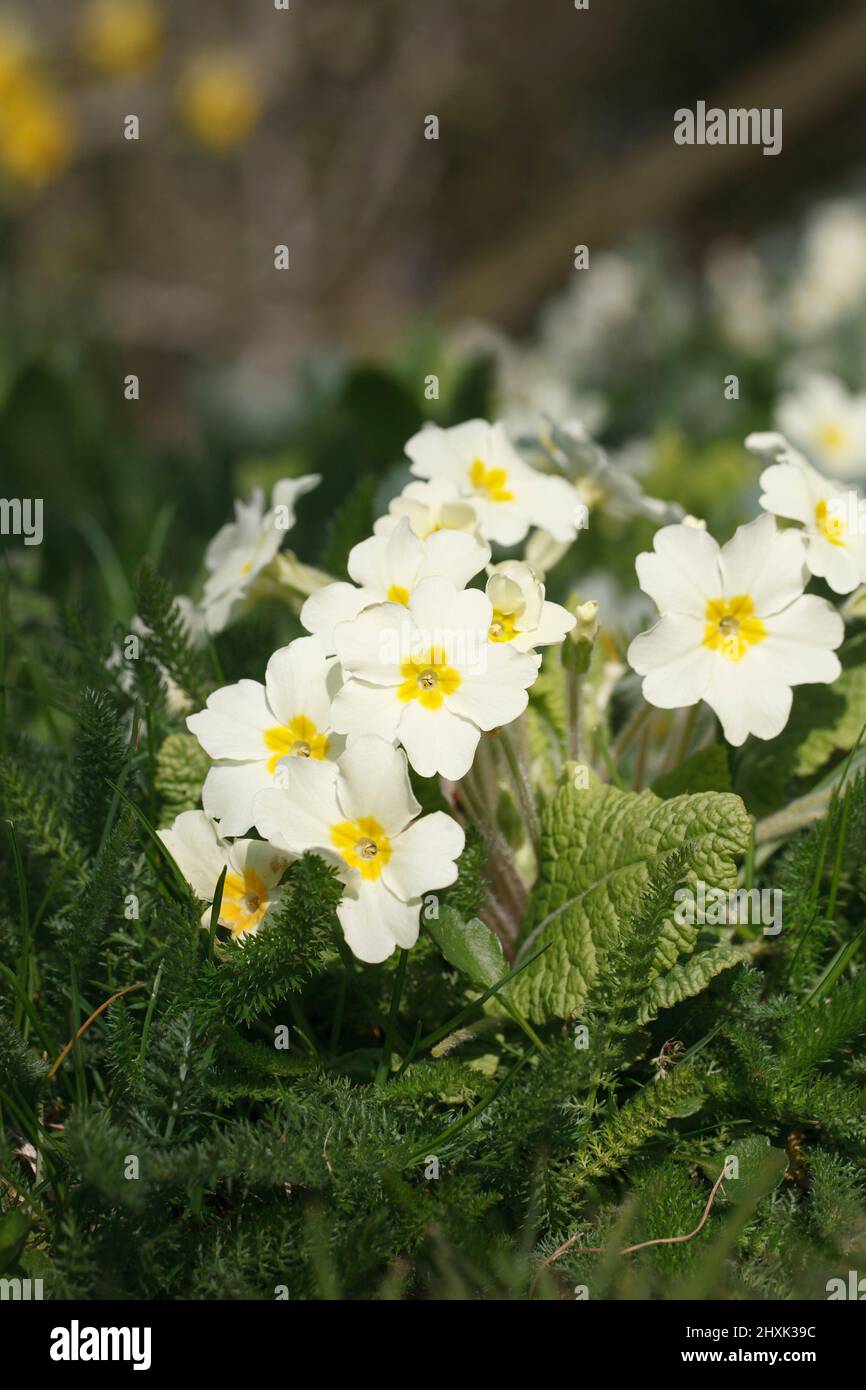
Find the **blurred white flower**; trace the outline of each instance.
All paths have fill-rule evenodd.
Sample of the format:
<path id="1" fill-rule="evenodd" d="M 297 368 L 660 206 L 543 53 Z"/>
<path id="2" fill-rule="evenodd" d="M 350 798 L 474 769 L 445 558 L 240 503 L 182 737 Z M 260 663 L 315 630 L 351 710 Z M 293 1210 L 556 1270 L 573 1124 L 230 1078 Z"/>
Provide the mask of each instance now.
<path id="1" fill-rule="evenodd" d="M 178 595 L 173 602 L 180 616 L 184 631 L 194 647 L 201 647 L 206 639 L 207 630 L 203 611 L 187 595 Z M 170 715 L 186 714 L 193 703 L 160 663 L 156 662 L 166 700 L 166 708 Z M 135 694 L 136 684 L 132 668 L 119 644 L 114 644 L 105 665 L 108 669 L 118 671 L 118 685 L 129 695 Z M 140 638 L 143 646 L 151 635 L 151 630 L 137 615 L 133 615 L 129 625 L 131 634 Z"/>
<path id="2" fill-rule="evenodd" d="M 584 421 L 572 420 L 551 427 L 549 441 L 539 440 L 553 460 L 572 476 L 583 513 L 582 527 L 588 525 L 588 517 L 594 507 L 602 506 L 610 516 L 622 520 L 642 515 L 658 523 L 679 521 L 684 513 L 680 504 L 655 498 L 645 493 L 639 479 L 649 468 L 652 456 L 652 446 L 649 441 L 638 439 L 631 441 L 611 455 L 592 437 Z"/>
<path id="3" fill-rule="evenodd" d="M 525 562 L 542 578 L 564 557 L 572 542 L 555 541 L 548 531 L 537 529 L 532 532 L 527 540 L 524 552 Z"/>
<path id="4" fill-rule="evenodd" d="M 716 315 L 725 339 L 733 345 L 752 353 L 764 353 L 772 344 L 774 332 L 774 316 L 769 283 L 760 257 L 748 245 L 726 242 L 712 247 L 706 268 L 706 276 Z"/>
<path id="5" fill-rule="evenodd" d="M 409 948 L 417 941 L 422 894 L 451 885 L 457 877 L 457 860 L 466 842 L 462 828 L 450 816 L 438 811 L 415 820 L 421 809 L 411 790 L 405 754 L 381 738 L 368 735 L 358 738 L 335 764 L 295 763 L 289 770 L 286 788 L 261 791 L 256 799 L 256 824 L 260 833 L 296 855 L 315 850 L 336 864 L 347 890 L 336 911 L 348 945 L 359 959 L 373 964 L 385 960 L 397 946 Z"/>
<path id="6" fill-rule="evenodd" d="M 612 338 L 633 322 L 637 315 L 640 297 L 640 278 L 635 264 L 615 252 L 607 252 L 593 257 L 591 273 L 577 273 L 572 279 L 565 293 L 556 297 L 546 308 L 541 318 L 541 339 L 555 356 L 573 365 L 579 364 L 597 351 L 601 340 Z"/>
<path id="7" fill-rule="evenodd" d="M 823 332 L 840 320 L 856 313 L 866 297 L 866 208 L 852 200 L 839 199 L 825 204 L 818 208 L 806 233 L 801 263 L 794 276 L 787 306 L 788 317 L 794 333 L 809 337 Z"/>
<path id="8" fill-rule="evenodd" d="M 750 733 L 767 740 L 778 735 L 788 721 L 794 685 L 836 680 L 842 668 L 834 650 L 843 640 L 843 621 L 828 600 L 802 593 L 808 578 L 802 534 L 794 528 L 779 531 L 770 514 L 739 528 L 723 548 L 707 532 L 681 525 L 662 528 L 654 537 L 654 552 L 639 554 L 636 565 L 640 585 L 654 600 L 661 615 L 657 624 L 631 642 L 627 659 L 643 680 L 643 697 L 651 704 L 667 709 L 693 705 L 703 699 L 719 717 L 727 741 L 738 747 Z"/>
<path id="9" fill-rule="evenodd" d="M 839 381 L 829 376 L 815 375 L 804 382 L 800 389 L 784 394 L 778 402 L 775 417 L 779 432 L 807 455 L 812 462 L 843 478 L 850 478 L 866 474 L 866 393 L 853 394 Z"/>
<path id="10" fill-rule="evenodd" d="M 482 354 L 492 359 L 495 366 L 495 390 L 497 413 L 513 438 L 538 433 L 540 421 L 545 419 L 561 421 L 574 417 L 583 419 L 595 433 L 604 425 L 606 404 L 600 394 L 576 390 L 561 355 L 545 345 L 516 345 L 501 329 L 479 322 L 469 322 L 450 337 L 449 347 L 459 359 Z"/>
<path id="11" fill-rule="evenodd" d="M 249 502 L 235 501 L 235 521 L 224 525 L 207 546 L 205 564 L 209 574 L 204 586 L 202 602 L 208 631 L 214 633 L 221 631 L 235 614 L 239 605 L 247 596 L 254 580 L 275 557 L 287 533 L 294 525 L 296 499 L 318 486 L 320 475 L 308 475 L 295 479 L 283 479 L 273 489 L 270 509 L 266 510 L 264 492 L 256 488 Z"/>

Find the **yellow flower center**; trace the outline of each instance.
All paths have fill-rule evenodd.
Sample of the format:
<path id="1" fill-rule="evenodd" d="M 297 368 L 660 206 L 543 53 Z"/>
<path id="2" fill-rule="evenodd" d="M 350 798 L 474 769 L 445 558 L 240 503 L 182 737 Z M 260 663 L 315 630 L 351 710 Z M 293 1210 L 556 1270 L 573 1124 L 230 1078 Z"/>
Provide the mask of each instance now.
<path id="1" fill-rule="evenodd" d="M 392 851 L 390 840 L 375 817 L 360 817 L 355 821 L 342 821 L 331 826 L 330 830 L 332 843 L 349 867 L 358 870 L 364 879 L 370 881 L 376 880 L 391 857 Z"/>
<path id="2" fill-rule="evenodd" d="M 515 623 L 515 615 L 505 613 L 499 610 L 494 610 L 492 620 L 488 632 L 489 640 L 495 642 L 506 642 L 512 640 L 517 634 Z"/>
<path id="3" fill-rule="evenodd" d="M 275 726 L 265 731 L 263 736 L 265 744 L 272 755 L 268 762 L 268 771 L 273 775 L 280 760 L 286 756 L 310 757 L 319 760 L 325 759 L 329 745 L 327 735 L 318 732 L 316 725 L 304 715 L 297 715 L 285 726 Z"/>
<path id="4" fill-rule="evenodd" d="M 229 927 L 235 937 L 257 926 L 263 917 L 268 905 L 267 891 L 261 877 L 248 868 L 242 875 L 232 872 L 226 874 L 220 908 L 220 923 Z"/>
<path id="5" fill-rule="evenodd" d="M 702 641 L 704 646 L 720 653 L 729 661 L 736 662 L 741 660 L 750 646 L 756 645 L 766 638 L 767 632 L 763 622 L 755 616 L 754 602 L 750 594 L 741 594 L 730 599 L 720 598 L 708 601 L 705 614 L 706 624 Z"/>
<path id="6" fill-rule="evenodd" d="M 393 583 L 389 588 L 387 594 L 387 600 L 404 606 L 408 605 L 409 597 L 409 591 L 404 587 Z"/>
<path id="7" fill-rule="evenodd" d="M 417 698 L 424 708 L 434 710 L 441 708 L 447 695 L 452 695 L 462 682 L 459 673 L 448 665 L 445 654 L 441 649 L 434 646 L 425 655 L 410 658 L 401 665 L 402 682 L 397 688 L 398 698 L 405 703 Z"/>
<path id="8" fill-rule="evenodd" d="M 838 453 L 845 449 L 848 443 L 848 434 L 840 425 L 829 421 L 818 430 L 818 439 L 823 448 L 831 453 Z"/>
<path id="9" fill-rule="evenodd" d="M 829 510 L 827 499 L 820 499 L 816 505 L 815 511 L 816 522 L 819 530 L 826 540 L 838 547 L 847 548 L 847 543 L 844 538 L 847 531 L 845 520 L 834 511 Z"/>
<path id="10" fill-rule="evenodd" d="M 499 468 L 487 468 L 481 459 L 475 458 L 471 464 L 469 470 L 469 476 L 473 487 L 476 491 L 484 494 L 489 501 L 499 503 L 514 501 L 513 493 L 507 490 L 508 475 L 505 469 Z"/>

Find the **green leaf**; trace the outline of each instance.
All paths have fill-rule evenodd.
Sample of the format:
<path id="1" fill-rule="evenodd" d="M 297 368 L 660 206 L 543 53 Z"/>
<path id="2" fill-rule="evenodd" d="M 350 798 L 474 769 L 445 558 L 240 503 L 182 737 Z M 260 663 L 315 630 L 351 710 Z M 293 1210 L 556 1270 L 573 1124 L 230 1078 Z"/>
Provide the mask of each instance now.
<path id="1" fill-rule="evenodd" d="M 689 844 L 689 865 L 683 881 L 691 887 L 701 878 L 708 886 L 731 891 L 737 884 L 736 858 L 747 851 L 751 823 L 738 796 L 710 792 L 663 801 L 648 789 L 638 795 L 595 782 L 583 790 L 566 784 L 544 811 L 540 874 L 529 904 L 526 935 L 520 955 L 547 944 L 551 947 L 516 983 L 512 1000 L 536 1022 L 552 1016 L 567 1018 L 580 1009 L 598 972 L 601 959 L 619 938 L 620 922 L 633 912 L 654 868 L 670 850 Z M 672 915 L 660 935 L 656 963 L 659 969 L 674 967 L 680 954 L 692 952 L 697 940 L 698 927 L 675 922 Z"/>
<path id="2" fill-rule="evenodd" d="M 0 1274 L 16 1265 L 22 1252 L 33 1222 L 24 1207 L 19 1205 L 11 1208 L 0 1220 Z"/>
<path id="3" fill-rule="evenodd" d="M 531 708 L 538 711 L 553 728 L 561 741 L 565 741 L 567 732 L 566 683 L 559 647 L 551 646 L 545 650 L 542 665 L 531 692 Z"/>
<path id="4" fill-rule="evenodd" d="M 707 1178 L 717 1179 L 728 1159 L 736 1158 L 739 1166 L 737 1178 L 726 1178 L 724 1188 L 726 1195 L 735 1202 L 741 1199 L 751 1182 L 763 1174 L 772 1187 L 782 1180 L 788 1166 L 788 1159 L 785 1150 L 772 1147 L 768 1138 L 760 1134 L 750 1134 L 732 1140 L 724 1151 L 698 1161 Z"/>
<path id="5" fill-rule="evenodd" d="M 745 950 L 723 943 L 699 953 L 673 967 L 670 971 L 652 981 L 647 991 L 638 1014 L 638 1021 L 642 1024 L 653 1020 L 661 1009 L 670 1008 L 685 999 L 700 993 L 715 976 L 725 970 L 745 962 L 748 957 Z"/>
<path id="6" fill-rule="evenodd" d="M 327 542 L 320 561 L 322 567 L 328 572 L 342 578 L 345 574 L 349 554 L 353 547 L 371 534 L 376 513 L 374 505 L 377 483 L 376 476 L 369 475 L 361 478 L 332 517 L 328 531 Z"/>
<path id="7" fill-rule="evenodd" d="M 425 920 L 426 928 L 447 961 L 475 985 L 485 989 L 495 984 L 508 970 L 500 942 L 491 930 L 476 917 L 465 923 L 454 910 L 445 905 L 436 920 Z"/>
<path id="8" fill-rule="evenodd" d="M 663 799 L 669 799 L 682 794 L 694 794 L 707 791 L 730 792 L 732 788 L 727 751 L 724 745 L 715 743 L 694 753 L 676 768 L 658 777 L 652 785 L 652 790 Z"/>

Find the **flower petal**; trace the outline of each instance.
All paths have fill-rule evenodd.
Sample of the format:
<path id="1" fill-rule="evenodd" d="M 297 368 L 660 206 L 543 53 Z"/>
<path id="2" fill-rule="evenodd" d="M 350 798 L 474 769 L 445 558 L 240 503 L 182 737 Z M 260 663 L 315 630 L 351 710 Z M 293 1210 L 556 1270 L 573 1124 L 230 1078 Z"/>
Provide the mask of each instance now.
<path id="1" fill-rule="evenodd" d="M 345 683 L 333 701 L 331 715 L 334 727 L 339 733 L 354 737 L 372 734 L 392 742 L 397 736 L 398 723 L 405 707 L 398 698 L 396 686 L 370 685 L 350 677 Z"/>
<path id="2" fill-rule="evenodd" d="M 206 709 L 187 717 L 187 728 L 194 734 L 205 751 L 213 758 L 243 761 L 260 759 L 268 750 L 263 738 L 264 731 L 278 722 L 268 704 L 264 685 L 254 680 L 244 679 L 235 684 L 220 688 L 208 697 Z"/>
<path id="3" fill-rule="evenodd" d="M 661 613 L 674 612 L 704 619 L 708 599 L 717 597 L 723 592 L 719 564 L 719 548 L 715 540 L 705 531 L 688 525 L 679 524 L 662 528 L 654 536 L 654 553 L 644 552 L 637 556 L 636 566 L 640 587 L 653 599 Z"/>
<path id="4" fill-rule="evenodd" d="M 367 608 L 352 621 L 340 623 L 335 630 L 334 639 L 337 656 L 346 673 L 370 684 L 385 686 L 396 685 L 401 678 L 401 665 L 411 644 L 412 623 L 406 607 L 389 601 Z"/>
<path id="5" fill-rule="evenodd" d="M 313 722 L 320 733 L 329 727 L 330 700 L 328 690 L 328 678 L 329 664 L 324 655 L 323 645 L 316 637 L 298 638 L 274 653 L 269 660 L 266 671 L 266 688 L 268 704 L 276 716 L 276 723 L 285 726 L 297 715 L 304 715 Z"/>
<path id="6" fill-rule="evenodd" d="M 253 803 L 258 792 L 274 783 L 273 774 L 269 773 L 267 760 L 242 763 L 227 762 L 214 765 L 208 771 L 202 791 L 202 803 L 208 816 L 218 820 L 221 836 L 234 836 L 246 834 L 254 823 Z"/>
<path id="7" fill-rule="evenodd" d="M 337 796 L 346 818 L 354 821 L 361 817 L 372 816 L 377 820 L 389 837 L 397 836 L 422 809 L 412 793 L 405 752 L 379 737 L 363 735 L 355 739 L 339 760 Z"/>
<path id="8" fill-rule="evenodd" d="M 747 525 L 741 526 L 721 550 L 720 560 L 723 582 L 723 594 L 729 598 L 742 594 L 749 594 L 754 602 L 757 615 L 763 618 L 779 612 L 802 593 L 808 578 L 803 536 L 797 527 L 779 531 L 773 516 L 767 513 Z"/>
<path id="9" fill-rule="evenodd" d="M 447 529 L 431 533 L 424 543 L 424 555 L 420 578 L 440 576 L 451 580 L 458 589 L 463 588 L 490 560 L 490 547 L 480 543 L 469 532 Z"/>
<path id="10" fill-rule="evenodd" d="M 277 846 L 298 854 L 313 849 L 332 848 L 331 827 L 343 819 L 336 792 L 337 766 L 332 762 L 292 758 L 284 761 L 284 785 L 259 791 L 254 803 L 255 826 L 261 836 Z"/>
<path id="11" fill-rule="evenodd" d="M 759 501 L 763 508 L 777 516 L 798 521 L 811 526 L 814 522 L 815 512 L 805 471 L 793 464 L 778 463 L 765 469 L 759 480 L 762 491 Z"/>
<path id="12" fill-rule="evenodd" d="M 470 721 L 450 712 L 446 704 L 436 710 L 427 709 L 414 700 L 403 706 L 396 735 L 405 748 L 411 767 L 422 776 L 429 777 L 437 774 L 455 782 L 464 776 L 471 766 L 480 735 L 478 728 Z"/>
<path id="13" fill-rule="evenodd" d="M 448 707 L 453 713 L 471 721 L 483 730 L 489 730 L 511 722 L 525 710 L 528 702 L 527 688 L 533 684 L 538 674 L 537 664 L 532 657 L 514 650 L 512 644 L 487 643 L 479 661 L 464 668 L 460 684 L 448 700 Z"/>
<path id="14" fill-rule="evenodd" d="M 775 676 L 769 662 L 755 663 L 753 659 L 760 652 L 760 647 L 752 647 L 741 662 L 735 663 L 720 657 L 713 664 L 712 677 L 704 698 L 720 719 L 725 739 L 734 746 L 740 746 L 750 733 L 765 740 L 773 738 L 783 730 L 790 714 L 793 695 L 790 686 Z"/>
<path id="15" fill-rule="evenodd" d="M 269 890 L 275 888 L 294 857 L 291 854 L 261 840 L 239 839 L 234 842 L 229 852 L 229 859 L 232 868 L 242 876 L 246 870 L 254 873 L 260 878 L 265 888 Z"/>
<path id="16" fill-rule="evenodd" d="M 305 628 L 320 639 L 326 652 L 331 654 L 334 650 L 334 630 L 337 624 L 353 620 L 365 607 L 379 601 L 381 596 L 377 592 L 365 590 L 341 581 L 326 585 L 315 591 L 305 601 L 300 612 L 300 620 Z"/>
<path id="17" fill-rule="evenodd" d="M 368 883 L 353 873 L 352 880 L 359 880 L 356 886 L 353 882 L 336 910 L 347 943 L 355 956 L 366 963 L 379 963 L 387 958 L 397 946 L 407 949 L 415 944 L 419 930 L 420 900 L 407 903 L 395 897 L 380 880 Z"/>
<path id="18" fill-rule="evenodd" d="M 420 819 L 410 826 L 392 842 L 392 856 L 383 869 L 382 876 L 387 886 L 395 895 L 404 900 L 420 897 L 427 891 L 446 887 L 455 881 L 458 871 L 456 861 L 465 846 L 465 833 L 453 818 L 442 812 L 435 812 Z"/>
<path id="19" fill-rule="evenodd" d="M 192 810 L 179 814 L 171 828 L 158 831 L 158 835 L 198 899 L 208 902 L 212 901 L 215 887 L 227 859 L 227 847 L 220 841 L 214 824 L 203 811 Z"/>

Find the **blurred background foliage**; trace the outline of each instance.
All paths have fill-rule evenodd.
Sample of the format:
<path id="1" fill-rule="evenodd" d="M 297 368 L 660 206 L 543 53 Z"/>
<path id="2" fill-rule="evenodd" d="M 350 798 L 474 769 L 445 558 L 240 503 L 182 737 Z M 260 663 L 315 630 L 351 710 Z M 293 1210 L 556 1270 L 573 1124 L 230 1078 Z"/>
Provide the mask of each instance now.
<path id="1" fill-rule="evenodd" d="M 837 372 L 854 388 L 862 384 L 866 336 L 855 314 L 866 288 L 866 217 L 852 210 L 861 183 L 866 5 L 835 0 L 704 0 L 698 12 L 666 0 L 613 0 L 580 13 L 566 0 L 537 7 L 520 0 L 293 0 L 285 12 L 267 2 L 142 0 L 6 0 L 0 7 L 0 463 L 4 496 L 44 496 L 46 545 L 14 562 L 39 569 L 43 590 L 129 619 L 131 575 L 144 552 L 162 561 L 177 588 L 194 586 L 205 543 L 226 517 L 233 497 L 285 474 L 321 471 L 324 485 L 303 501 L 293 545 L 303 559 L 319 557 L 346 497 L 372 477 L 380 500 L 400 488 L 402 444 L 426 417 L 448 424 L 475 414 L 502 413 L 519 427 L 542 414 L 584 417 L 609 448 L 641 443 L 638 473 L 647 492 L 678 499 L 722 533 L 754 512 L 756 468 L 740 448 L 748 429 L 769 427 L 775 397 L 794 361 Z M 814 207 L 849 208 L 848 309 L 817 334 L 791 318 L 792 297 L 808 276 Z M 672 143 L 672 111 L 697 101 L 784 107 L 784 153 L 769 159 L 753 146 L 687 150 Z M 601 557 L 632 587 L 631 557 L 651 529 L 642 522 L 614 553 L 623 526 L 605 517 L 579 550 L 578 567 L 591 569 Z M 740 402 L 725 402 L 721 383 L 729 371 L 741 375 Z M 572 268 L 576 242 L 592 248 L 589 271 Z M 290 247 L 291 269 L 274 270 L 274 246 Z M 124 378 L 139 376 L 141 400 L 124 399 Z M 428 114 L 440 118 L 439 140 L 423 138 Z M 140 139 L 123 138 L 127 116 L 139 117 Z M 429 374 L 439 377 L 439 400 L 424 397 Z"/>

